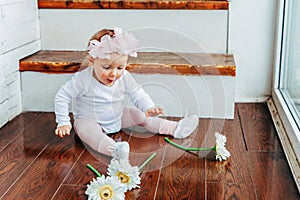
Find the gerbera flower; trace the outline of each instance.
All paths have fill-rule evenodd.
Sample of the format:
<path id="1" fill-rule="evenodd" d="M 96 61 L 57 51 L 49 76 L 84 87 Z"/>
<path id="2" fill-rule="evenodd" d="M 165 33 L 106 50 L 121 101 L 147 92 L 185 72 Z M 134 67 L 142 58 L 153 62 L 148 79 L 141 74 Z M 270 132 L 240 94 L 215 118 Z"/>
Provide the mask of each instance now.
<path id="1" fill-rule="evenodd" d="M 211 151 L 211 150 L 215 151 L 216 155 L 216 160 L 222 161 L 223 160 L 227 160 L 227 158 L 231 156 L 230 152 L 226 149 L 225 144 L 227 140 L 225 136 L 217 132 L 215 134 L 216 140 L 216 144 L 214 147 L 210 148 L 193 148 L 185 147 L 175 143 L 166 137 L 165 138 L 166 141 L 176 147 L 183 150 L 188 151 Z"/>
<path id="2" fill-rule="evenodd" d="M 229 158 L 231 154 L 230 153 L 226 148 L 225 146 L 226 140 L 227 142 L 226 136 L 223 135 L 217 132 L 215 133 L 216 141 L 215 149 L 216 155 L 216 159 L 220 161 L 225 160 L 227 160 L 228 156 Z"/>
<path id="3" fill-rule="evenodd" d="M 85 193 L 86 194 L 88 195 L 88 200 L 121 200 L 125 199 L 126 186 L 125 188 L 123 184 L 122 185 L 116 177 L 106 177 L 103 175 L 100 177 L 95 178 L 87 185 L 87 189 Z"/>
<path id="4" fill-rule="evenodd" d="M 136 166 L 132 166 L 130 165 L 128 160 L 126 159 L 122 159 L 118 160 L 116 159 L 112 159 L 110 164 L 108 166 L 108 172 L 107 174 L 113 177 L 113 176 L 117 177 L 121 184 L 124 184 L 122 185 L 126 186 L 127 190 L 131 190 L 131 189 L 139 187 L 140 182 L 141 178 L 139 177 L 140 171 L 139 173 L 139 168 Z"/>

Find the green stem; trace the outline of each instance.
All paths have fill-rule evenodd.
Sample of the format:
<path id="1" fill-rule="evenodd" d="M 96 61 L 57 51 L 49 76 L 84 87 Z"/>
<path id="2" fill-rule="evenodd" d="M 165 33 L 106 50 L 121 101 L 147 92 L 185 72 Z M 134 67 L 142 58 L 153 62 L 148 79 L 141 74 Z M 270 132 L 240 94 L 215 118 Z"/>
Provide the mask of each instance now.
<path id="1" fill-rule="evenodd" d="M 169 143 L 174 146 L 180 149 L 187 151 L 208 151 L 216 149 L 214 148 L 216 147 L 210 148 L 191 148 L 182 146 L 173 142 L 174 141 L 169 140 L 169 138 L 165 137 L 164 139 Z"/>
<path id="2" fill-rule="evenodd" d="M 97 177 L 101 177 L 101 174 L 93 167 L 89 164 L 87 164 L 87 166 Z"/>
<path id="3" fill-rule="evenodd" d="M 140 172 L 142 168 L 143 169 L 146 165 L 147 164 L 156 156 L 156 153 L 154 153 L 145 161 L 144 162 L 144 163 L 138 167 L 139 169 Z"/>

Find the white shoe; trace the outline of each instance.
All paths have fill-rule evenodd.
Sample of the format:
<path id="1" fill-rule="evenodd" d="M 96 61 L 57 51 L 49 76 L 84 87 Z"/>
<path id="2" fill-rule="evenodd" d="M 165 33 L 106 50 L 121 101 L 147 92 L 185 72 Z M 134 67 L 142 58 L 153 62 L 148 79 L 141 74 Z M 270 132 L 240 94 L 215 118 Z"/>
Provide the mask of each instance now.
<path id="1" fill-rule="evenodd" d="M 122 142 L 116 142 L 115 144 L 115 148 L 112 153 L 113 158 L 118 159 L 116 160 L 124 159 L 128 160 L 129 158 L 130 147 L 128 143 L 129 142 L 124 141 Z"/>
<path id="2" fill-rule="evenodd" d="M 199 122 L 198 116 L 196 115 L 191 115 L 193 116 L 185 117 L 180 120 L 174 133 L 174 138 L 181 138 L 179 139 L 185 138 L 191 135 L 197 127 Z"/>

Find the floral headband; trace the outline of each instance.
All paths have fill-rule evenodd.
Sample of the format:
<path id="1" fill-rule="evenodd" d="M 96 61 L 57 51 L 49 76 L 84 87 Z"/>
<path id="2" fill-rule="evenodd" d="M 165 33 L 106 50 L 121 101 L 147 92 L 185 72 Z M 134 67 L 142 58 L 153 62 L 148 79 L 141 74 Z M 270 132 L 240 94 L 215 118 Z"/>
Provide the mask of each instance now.
<path id="1" fill-rule="evenodd" d="M 95 40 L 91 40 L 87 49 L 89 54 L 92 58 L 109 59 L 110 59 L 110 53 L 114 53 L 115 52 L 119 54 L 123 54 L 128 55 L 132 57 L 137 57 L 137 53 L 138 41 L 133 35 L 129 33 L 123 32 L 121 28 L 114 28 L 113 33 L 115 33 L 111 36 L 108 34 L 101 37 L 101 41 Z"/>

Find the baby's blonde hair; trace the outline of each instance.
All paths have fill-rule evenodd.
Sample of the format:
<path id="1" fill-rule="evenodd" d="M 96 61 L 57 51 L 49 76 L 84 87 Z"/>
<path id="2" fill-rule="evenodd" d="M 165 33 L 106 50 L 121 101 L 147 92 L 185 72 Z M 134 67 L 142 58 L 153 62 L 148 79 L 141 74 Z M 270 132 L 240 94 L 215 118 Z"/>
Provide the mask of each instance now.
<path id="1" fill-rule="evenodd" d="M 108 29 L 103 29 L 101 30 L 100 30 L 97 32 L 89 39 L 88 44 L 89 46 L 89 42 L 93 40 L 95 40 L 100 41 L 103 36 L 109 34 L 107 35 L 113 36 L 114 34 L 114 30 Z"/>

